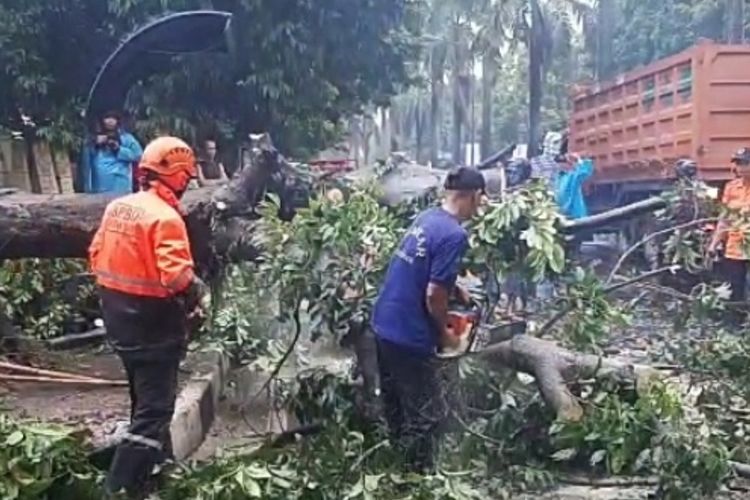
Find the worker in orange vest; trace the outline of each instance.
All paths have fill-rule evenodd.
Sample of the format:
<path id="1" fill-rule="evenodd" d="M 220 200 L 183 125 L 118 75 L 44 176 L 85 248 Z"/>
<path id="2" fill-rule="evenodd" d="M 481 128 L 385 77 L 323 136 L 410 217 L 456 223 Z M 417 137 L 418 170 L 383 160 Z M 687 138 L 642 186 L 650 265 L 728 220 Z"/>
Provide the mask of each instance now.
<path id="1" fill-rule="evenodd" d="M 732 217 L 722 217 L 719 221 L 708 249 L 710 255 L 716 255 L 723 243 L 723 257 L 718 264 L 717 269 L 724 281 L 730 285 L 731 292 L 730 301 L 736 303 L 734 308 L 730 308 L 726 320 L 731 327 L 741 328 L 747 319 L 744 309 L 736 307 L 738 303 L 746 302 L 747 273 L 750 268 L 750 255 L 747 250 L 746 240 L 748 229 L 747 225 L 740 220 L 750 212 L 750 148 L 740 148 L 732 158 L 737 178 L 727 183 L 724 187 L 721 201 L 726 210 L 734 213 Z"/>
<path id="2" fill-rule="evenodd" d="M 187 343 L 187 320 L 198 308 L 203 286 L 196 276 L 186 226 L 182 216 L 179 201 L 197 172 L 195 155 L 186 143 L 174 137 L 161 137 L 150 143 L 144 152 L 139 167 L 140 192 L 116 199 L 108 206 L 90 248 L 90 263 L 99 284 L 103 315 L 108 337 L 122 361 L 128 377 L 131 401 L 131 422 L 122 442 L 117 447 L 105 486 L 111 496 L 123 490 L 132 498 L 145 498 L 154 470 L 170 458 L 172 453 L 169 429 L 174 410 L 179 363 Z"/>

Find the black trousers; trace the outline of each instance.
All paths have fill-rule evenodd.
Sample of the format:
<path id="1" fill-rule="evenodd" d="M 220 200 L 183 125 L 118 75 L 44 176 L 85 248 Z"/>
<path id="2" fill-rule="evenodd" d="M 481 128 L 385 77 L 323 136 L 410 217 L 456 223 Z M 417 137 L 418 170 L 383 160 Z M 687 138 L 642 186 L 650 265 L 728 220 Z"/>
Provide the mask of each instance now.
<path id="1" fill-rule="evenodd" d="M 730 301 L 735 302 L 743 302 L 746 298 L 746 278 L 748 267 L 748 260 L 739 260 L 724 258 L 720 264 L 720 268 L 719 273 L 723 281 L 730 284 L 731 288 L 731 294 Z"/>
<path id="2" fill-rule="evenodd" d="M 174 410 L 178 380 L 178 371 L 181 351 L 175 349 L 175 353 L 164 353 L 158 357 L 153 356 L 143 357 L 138 353 L 118 352 L 127 373 L 129 383 L 131 402 L 131 422 L 124 440 L 118 446 L 106 480 L 106 489 L 108 493 L 115 493 L 124 489 L 131 498 L 145 498 L 148 490 L 152 472 L 155 466 L 172 458 L 171 434 L 169 429 Z"/>
<path id="3" fill-rule="evenodd" d="M 381 389 L 386 418 L 392 440 L 403 454 L 407 468 L 411 471 L 420 473 L 433 471 L 435 463 L 435 452 L 439 430 L 445 415 L 446 407 L 442 395 L 438 366 L 435 360 L 429 357 L 420 356 L 405 348 L 381 339 L 377 339 L 378 359 L 381 382 Z"/>

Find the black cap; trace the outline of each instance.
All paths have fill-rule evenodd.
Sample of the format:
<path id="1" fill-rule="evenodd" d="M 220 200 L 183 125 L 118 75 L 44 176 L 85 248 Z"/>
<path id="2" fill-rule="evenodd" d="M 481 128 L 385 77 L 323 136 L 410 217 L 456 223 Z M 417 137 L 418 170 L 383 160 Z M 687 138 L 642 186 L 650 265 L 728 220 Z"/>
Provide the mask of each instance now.
<path id="1" fill-rule="evenodd" d="M 741 148 L 733 155 L 732 159 L 732 163 L 740 165 L 750 165 L 750 148 Z"/>
<path id="2" fill-rule="evenodd" d="M 481 172 L 475 168 L 467 167 L 460 167 L 450 171 L 447 176 L 444 183 L 444 188 L 447 190 L 458 191 L 475 191 L 477 190 L 484 191 L 486 186 L 485 179 Z"/>

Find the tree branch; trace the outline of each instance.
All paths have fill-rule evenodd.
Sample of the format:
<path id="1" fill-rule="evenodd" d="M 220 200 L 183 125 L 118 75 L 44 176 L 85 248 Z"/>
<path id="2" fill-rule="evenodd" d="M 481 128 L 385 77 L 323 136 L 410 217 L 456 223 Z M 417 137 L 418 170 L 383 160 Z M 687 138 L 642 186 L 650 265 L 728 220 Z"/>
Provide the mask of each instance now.
<path id="1" fill-rule="evenodd" d="M 679 266 L 668 266 L 652 271 L 643 274 L 623 282 L 614 284 L 607 287 L 602 291 L 606 294 L 611 293 L 615 291 L 644 281 L 667 272 L 674 272 L 679 269 Z M 558 312 L 541 327 L 539 331 L 539 336 L 541 336 L 552 328 L 560 320 L 576 308 L 572 304 Z"/>
<path id="2" fill-rule="evenodd" d="M 617 274 L 620 268 L 629 256 L 633 253 L 640 247 L 659 236 L 680 230 L 689 228 L 694 226 L 716 222 L 718 218 L 702 218 L 661 230 L 646 236 L 637 243 L 626 250 L 614 266 L 607 279 L 606 283 L 609 284 Z"/>
<path id="3" fill-rule="evenodd" d="M 263 385 L 251 400 L 249 404 L 251 404 L 257 400 L 263 392 L 267 390 L 270 385 L 277 377 L 286 362 L 293 352 L 300 338 L 302 330 L 300 316 L 300 310 L 301 304 L 298 303 L 293 313 L 293 317 L 295 324 L 295 334 L 287 349 L 284 353 L 272 372 Z"/>

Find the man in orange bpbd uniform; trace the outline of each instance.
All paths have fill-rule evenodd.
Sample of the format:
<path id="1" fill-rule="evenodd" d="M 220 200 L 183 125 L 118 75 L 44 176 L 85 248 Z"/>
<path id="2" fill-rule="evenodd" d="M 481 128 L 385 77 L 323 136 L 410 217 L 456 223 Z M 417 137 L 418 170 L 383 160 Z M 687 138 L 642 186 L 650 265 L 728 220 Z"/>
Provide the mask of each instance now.
<path id="1" fill-rule="evenodd" d="M 90 248 L 90 262 L 99 286 L 103 315 L 108 337 L 122 361 L 128 377 L 131 401 L 131 422 L 123 441 L 117 447 L 105 485 L 108 494 L 113 495 L 123 490 L 132 498 L 145 498 L 155 467 L 171 458 L 172 449 L 169 428 L 174 409 L 179 363 L 187 343 L 187 319 L 197 311 L 204 284 L 196 277 L 186 226 L 181 215 L 179 201 L 197 172 L 194 153 L 186 143 L 174 137 L 161 137 L 150 143 L 144 151 L 139 167 L 140 192 L 117 199 L 109 204 Z"/>
<path id="2" fill-rule="evenodd" d="M 731 287 L 731 294 L 730 301 L 735 302 L 744 302 L 746 298 L 746 279 L 748 268 L 748 262 L 750 258 L 745 251 L 748 227 L 732 227 L 732 223 L 722 218 L 719 223 L 709 247 L 709 253 L 716 253 L 720 245 L 724 242 L 724 257 L 720 263 L 720 275 Z M 725 185 L 721 203 L 730 210 L 746 215 L 750 212 L 750 148 L 742 148 L 733 156 L 732 161 L 735 165 L 737 178 Z M 729 320 L 738 326 L 746 319 L 741 312 L 735 312 Z"/>

